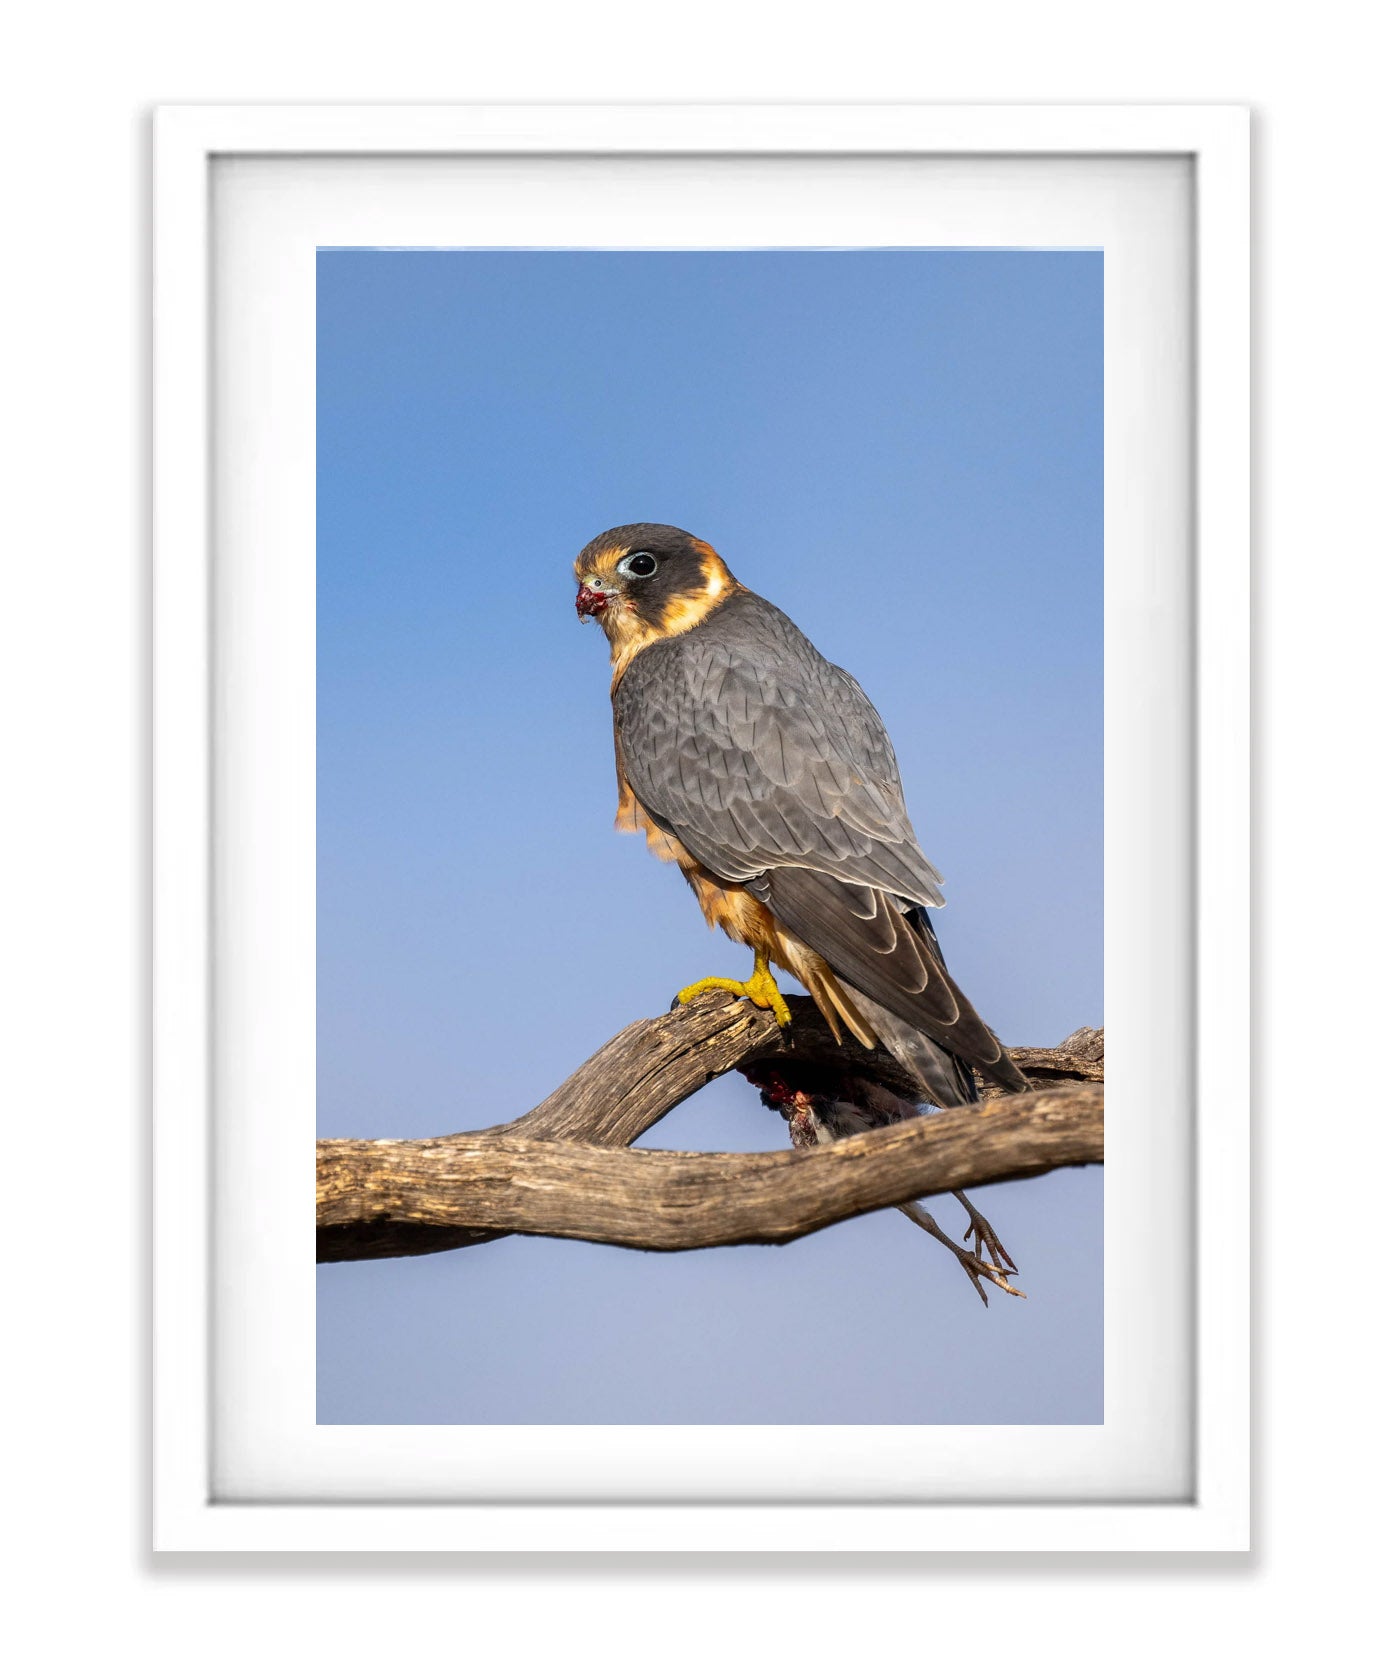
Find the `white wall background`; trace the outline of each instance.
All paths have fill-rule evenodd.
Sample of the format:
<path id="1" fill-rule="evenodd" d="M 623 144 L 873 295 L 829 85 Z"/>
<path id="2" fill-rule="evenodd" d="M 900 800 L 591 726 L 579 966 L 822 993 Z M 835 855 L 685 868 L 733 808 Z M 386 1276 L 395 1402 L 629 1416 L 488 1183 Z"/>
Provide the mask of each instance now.
<path id="1" fill-rule="evenodd" d="M 855 12 L 752 0 L 494 6 L 249 0 L 233 9 L 131 0 L 23 9 L 7 23 L 3 86 L 6 253 L 1 261 L 5 425 L 0 666 L 4 777 L 5 993 L 0 1001 L 9 1283 L 6 1330 L 8 1634 L 23 1673 L 67 1675 L 125 1659 L 150 1677 L 504 1665 L 527 1674 L 608 1663 L 622 1673 L 807 1665 L 870 1674 L 899 1664 L 965 1674 L 1222 1675 L 1242 1665 L 1280 1674 L 1355 1667 L 1382 1636 L 1393 1493 L 1393 1394 L 1380 1363 L 1394 1342 L 1386 1260 L 1396 1128 L 1365 1102 L 1393 1033 L 1394 821 L 1366 790 L 1394 780 L 1396 338 L 1392 74 L 1380 6 L 1345 0 L 1307 13 L 1235 0 L 1184 0 L 1170 8 L 1009 0 L 978 8 L 870 0 Z M 1261 866 L 1258 1547 L 1252 1559 L 561 1561 L 149 1558 L 145 1541 L 144 962 L 148 106 L 162 100 L 642 99 L 1248 101 L 1257 108 Z"/>

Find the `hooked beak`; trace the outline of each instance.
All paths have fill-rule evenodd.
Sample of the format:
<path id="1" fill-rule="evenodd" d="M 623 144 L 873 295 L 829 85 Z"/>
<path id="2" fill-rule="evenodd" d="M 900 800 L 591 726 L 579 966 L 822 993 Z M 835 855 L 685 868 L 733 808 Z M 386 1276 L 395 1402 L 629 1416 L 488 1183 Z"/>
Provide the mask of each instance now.
<path id="1" fill-rule="evenodd" d="M 581 623 L 600 614 L 609 606 L 616 592 L 592 588 L 587 582 L 581 582 L 578 588 L 575 604 L 576 612 Z"/>

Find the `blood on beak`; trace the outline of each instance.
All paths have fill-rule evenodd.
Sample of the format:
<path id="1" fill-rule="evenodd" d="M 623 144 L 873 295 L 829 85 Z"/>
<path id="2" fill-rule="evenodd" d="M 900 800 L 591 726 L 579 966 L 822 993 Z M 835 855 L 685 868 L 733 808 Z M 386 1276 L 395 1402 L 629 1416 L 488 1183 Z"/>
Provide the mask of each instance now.
<path id="1" fill-rule="evenodd" d="M 606 609 L 612 598 L 611 593 L 591 588 L 587 583 L 580 583 L 576 596 L 576 611 L 581 623 L 591 617 L 596 617 Z"/>

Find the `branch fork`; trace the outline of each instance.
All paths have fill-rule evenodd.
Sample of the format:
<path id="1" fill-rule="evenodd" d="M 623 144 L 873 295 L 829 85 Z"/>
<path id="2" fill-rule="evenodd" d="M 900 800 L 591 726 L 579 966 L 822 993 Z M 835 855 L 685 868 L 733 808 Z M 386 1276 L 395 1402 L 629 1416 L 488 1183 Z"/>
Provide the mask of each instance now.
<path id="1" fill-rule="evenodd" d="M 793 1019 L 788 1029 L 747 1000 L 709 992 L 665 1016 L 628 1025 L 538 1106 L 511 1124 L 426 1139 L 320 1141 L 317 1150 L 317 1257 L 324 1262 L 399 1257 L 463 1247 L 515 1233 L 560 1236 L 650 1250 L 678 1250 L 747 1243 L 783 1243 L 866 1211 L 1103 1160 L 1103 1034 L 1086 1028 L 1055 1048 L 1011 1050 L 1034 1089 L 949 1111 L 939 1111 L 807 1150 L 751 1154 L 634 1151 L 630 1147 L 672 1109 L 717 1076 L 760 1059 L 855 1072 L 906 1098 L 917 1098 L 904 1071 L 885 1052 L 835 1042 L 809 998 L 788 997 Z"/>

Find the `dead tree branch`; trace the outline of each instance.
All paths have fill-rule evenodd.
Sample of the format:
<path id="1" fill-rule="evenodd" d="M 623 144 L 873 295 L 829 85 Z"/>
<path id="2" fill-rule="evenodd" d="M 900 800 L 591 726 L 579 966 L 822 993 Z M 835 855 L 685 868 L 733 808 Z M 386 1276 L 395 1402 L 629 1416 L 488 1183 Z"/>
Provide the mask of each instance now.
<path id="1" fill-rule="evenodd" d="M 678 1104 L 717 1076 L 757 1060 L 859 1071 L 905 1096 L 916 1096 L 902 1070 L 885 1053 L 835 1043 L 809 999 L 789 998 L 795 1018 L 788 1032 L 749 1002 L 712 993 L 663 1017 L 627 1026 L 529 1114 L 507 1125 L 422 1140 L 324 1140 L 317 1146 L 317 1259 L 328 1261 L 408 1256 L 459 1247 L 513 1233 L 547 1234 L 649 1249 L 682 1249 L 751 1242 L 784 1242 L 859 1213 L 926 1196 L 1103 1160 L 1102 1032 L 1079 1033 L 1057 1049 L 1012 1051 L 1036 1090 L 933 1115 L 808 1151 L 736 1155 L 629 1150 L 631 1145 Z"/>

